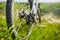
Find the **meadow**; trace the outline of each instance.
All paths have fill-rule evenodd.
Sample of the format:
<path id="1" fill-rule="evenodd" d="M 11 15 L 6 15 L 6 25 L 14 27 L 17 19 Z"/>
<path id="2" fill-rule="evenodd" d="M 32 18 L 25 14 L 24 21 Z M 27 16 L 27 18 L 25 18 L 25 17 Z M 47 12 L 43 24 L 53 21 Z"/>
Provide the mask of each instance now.
<path id="1" fill-rule="evenodd" d="M 41 4 L 41 9 L 43 10 L 42 12 L 45 13 L 45 11 L 44 10 L 47 10 L 47 12 L 46 13 L 48 13 L 48 14 L 45 14 L 42 16 L 42 20 L 40 26 L 38 26 L 38 23 L 37 26 L 35 25 L 32 31 L 32 34 L 29 36 L 28 40 L 60 40 L 60 23 L 57 22 L 53 22 L 53 23 L 48 22 L 50 21 L 44 18 L 46 16 L 48 15 L 49 16 L 48 14 L 51 14 L 51 11 L 48 11 L 50 7 L 51 8 L 51 5 L 52 5 L 52 7 L 54 7 L 54 8 L 60 8 L 60 6 L 58 2 L 57 4 L 51 4 L 49 5 L 49 4 Z M 0 3 L 0 40 L 12 40 L 12 38 L 11 38 L 11 33 L 10 34 L 6 23 L 6 15 L 5 12 L 6 10 L 5 9 L 6 9 L 6 3 L 2 3 L 2 2 Z M 15 39 L 18 40 L 20 37 L 24 37 L 28 31 L 27 31 L 29 29 L 29 25 L 27 25 L 25 24 L 25 21 L 23 21 L 24 23 L 22 23 L 22 25 L 23 27 L 21 27 L 21 29 L 20 29 L 19 34 L 20 36 L 18 37 L 18 39 Z M 14 12 L 17 12 L 18 9 L 18 11 L 21 10 L 24 7 L 25 4 L 23 3 L 21 4 L 20 3 L 15 3 L 15 5 L 14 5 Z M 16 27 L 20 27 L 21 20 L 15 16 L 15 19 L 14 19 L 14 24 Z M 51 17 L 52 15 L 50 15 Z M 57 17 L 56 19 L 58 19 Z M 15 14 L 16 14 L 16 13 Z M 44 17 L 43 16 L 44 16 Z M 57 20 L 56 20 L 57 21 Z"/>

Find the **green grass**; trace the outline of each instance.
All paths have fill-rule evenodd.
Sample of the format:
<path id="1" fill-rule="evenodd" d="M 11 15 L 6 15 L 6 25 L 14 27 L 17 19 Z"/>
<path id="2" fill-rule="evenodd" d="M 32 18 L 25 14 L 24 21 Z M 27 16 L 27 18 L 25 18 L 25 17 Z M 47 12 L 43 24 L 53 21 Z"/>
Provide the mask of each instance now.
<path id="1" fill-rule="evenodd" d="M 30 40 L 60 40 L 60 36 L 59 38 L 60 34 L 56 31 L 60 30 L 58 29 L 58 25 L 54 24 L 47 24 L 47 27 L 43 27 L 39 28 L 36 27 L 34 28 L 32 33 L 29 39 Z"/>
<path id="2" fill-rule="evenodd" d="M 36 26 L 33 28 L 32 34 L 30 36 L 28 40 L 60 40 L 60 23 L 52 23 L 53 24 L 49 23 L 47 20 L 43 19 L 40 25 L 46 25 L 43 27 L 43 26 L 40 27 Z M 0 40 L 12 40 L 12 38 L 11 38 L 11 34 L 9 33 L 8 27 L 7 27 L 7 24 L 6 24 L 6 17 L 5 17 L 5 14 L 3 15 L 3 12 L 5 13 L 4 11 L 6 11 L 5 8 L 6 5 L 5 5 L 6 3 L 0 3 L 1 6 L 0 6 L 0 14 L 2 15 L 0 16 Z M 29 27 L 30 26 L 25 24 L 26 23 L 25 20 L 24 21 L 22 21 L 20 19 L 15 17 L 14 21 L 15 23 L 14 24 L 15 24 L 15 27 L 20 27 L 20 24 L 21 22 L 24 22 L 22 23 L 22 26 L 19 32 L 19 35 L 20 37 L 18 37 L 19 39 L 20 37 L 24 37 L 27 33 L 29 28 L 31 28 Z M 23 7 L 23 5 L 25 5 L 25 4 L 18 4 L 19 3 L 15 4 L 14 9 L 16 11 L 16 9 L 20 10 Z M 42 9 L 46 9 L 50 6 L 49 4 L 47 5 L 47 4 L 41 6 L 42 7 Z M 43 24 L 44 22 L 45 24 Z M 17 4 L 18 4 L 18 5 Z M 48 5 L 49 5 L 49 6 Z M 2 9 L 1 8 L 2 8 Z M 8 37 L 7 36 L 8 36 Z M 7 38 L 6 38 L 7 37 Z"/>
<path id="3" fill-rule="evenodd" d="M 54 23 L 52 24 L 48 23 L 44 25 L 47 25 L 44 27 L 40 26 L 42 27 L 35 26 L 33 29 L 32 33 L 29 38 L 29 40 L 60 40 L 60 24 L 58 23 Z M 6 36 L 8 36 L 8 37 L 8 40 L 11 40 L 11 35 L 8 35 L 10 36 L 6 35 L 9 34 L 8 31 L 6 24 L 6 19 L 4 17 L 0 17 L 0 38 L 4 38 L 2 39 L 6 40 Z M 29 26 L 24 23 L 23 24 L 23 28 L 22 26 L 19 32 L 20 37 L 24 37 L 25 36 L 27 31 L 29 27 Z M 19 19 L 15 20 L 16 25 L 15 23 L 16 27 L 19 27 L 20 20 Z M 41 24 L 48 22 L 46 20 L 42 20 L 42 23 L 39 25 L 43 25 Z"/>

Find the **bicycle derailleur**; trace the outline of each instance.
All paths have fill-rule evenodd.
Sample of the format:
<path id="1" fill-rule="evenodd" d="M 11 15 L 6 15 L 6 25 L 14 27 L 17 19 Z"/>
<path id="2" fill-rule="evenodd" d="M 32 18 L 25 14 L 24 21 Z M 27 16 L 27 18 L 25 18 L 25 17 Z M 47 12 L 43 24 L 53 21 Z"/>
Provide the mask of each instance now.
<path id="1" fill-rule="evenodd" d="M 30 12 L 31 13 L 27 14 L 23 11 L 22 11 L 20 12 L 19 13 L 19 18 L 22 19 L 26 20 L 26 24 L 29 24 L 27 25 L 34 23 L 35 21 L 35 17 L 34 19 L 35 16 L 36 15 Z"/>

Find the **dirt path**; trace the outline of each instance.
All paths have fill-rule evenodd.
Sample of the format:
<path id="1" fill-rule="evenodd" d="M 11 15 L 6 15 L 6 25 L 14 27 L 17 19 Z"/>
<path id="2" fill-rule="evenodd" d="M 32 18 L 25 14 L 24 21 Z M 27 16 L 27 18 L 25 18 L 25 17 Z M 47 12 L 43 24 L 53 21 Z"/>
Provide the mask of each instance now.
<path id="1" fill-rule="evenodd" d="M 42 19 L 44 18 L 45 19 L 50 23 L 60 23 L 60 19 L 53 18 L 53 16 L 51 15 L 45 15 L 47 16 L 43 16 Z"/>

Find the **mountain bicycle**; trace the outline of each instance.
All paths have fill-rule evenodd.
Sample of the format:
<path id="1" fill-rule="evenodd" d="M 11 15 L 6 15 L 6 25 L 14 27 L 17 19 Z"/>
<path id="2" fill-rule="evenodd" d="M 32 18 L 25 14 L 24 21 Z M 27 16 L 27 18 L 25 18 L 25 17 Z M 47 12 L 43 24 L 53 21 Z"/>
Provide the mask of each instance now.
<path id="1" fill-rule="evenodd" d="M 34 23 L 36 23 L 37 21 L 36 20 L 38 20 L 38 22 L 40 22 L 41 23 L 41 15 L 40 15 L 40 8 L 39 7 L 40 7 L 38 3 L 37 4 L 38 6 L 35 5 L 36 3 L 33 5 L 33 3 L 32 4 L 31 3 L 29 3 L 30 4 L 30 9 L 27 15 L 26 12 L 27 9 L 25 8 L 25 9 L 23 8 L 24 10 L 20 10 L 20 12 L 19 12 L 19 17 L 20 19 L 24 19 L 26 21 L 26 25 L 29 25 L 30 27 L 28 30 L 27 34 L 25 35 L 25 37 L 22 38 L 22 37 L 19 40 L 28 40 L 28 38 L 31 34 L 32 33 L 32 30 L 34 26 Z M 7 0 L 7 3 L 6 3 L 6 21 L 7 21 L 7 25 L 9 30 L 11 26 L 14 25 L 14 17 L 13 16 L 14 14 L 13 14 L 13 6 L 14 6 L 13 0 Z M 12 33 L 12 38 L 13 38 L 13 40 L 17 37 L 19 36 L 20 27 L 17 28 L 15 27 L 11 29 L 9 32 L 11 32 L 12 31 L 12 29 L 14 29 L 13 33 Z M 35 10 L 32 8 L 35 6 L 38 8 L 36 9 L 36 14 L 34 14 Z M 23 22 L 20 22 L 20 25 L 22 27 L 22 24 Z M 38 16 L 38 18 L 36 16 Z M 38 14 L 36 15 L 36 14 Z"/>

